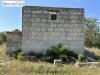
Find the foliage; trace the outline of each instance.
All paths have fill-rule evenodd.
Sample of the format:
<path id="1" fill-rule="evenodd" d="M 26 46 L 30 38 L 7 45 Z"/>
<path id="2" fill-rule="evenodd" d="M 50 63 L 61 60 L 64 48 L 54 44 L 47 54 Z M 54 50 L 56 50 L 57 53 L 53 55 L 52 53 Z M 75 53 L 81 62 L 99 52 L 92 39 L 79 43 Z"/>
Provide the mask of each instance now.
<path id="1" fill-rule="evenodd" d="M 97 19 L 93 18 L 86 18 L 85 21 L 85 45 L 88 47 L 100 47 L 100 29 L 99 24 L 100 24 Z"/>
<path id="2" fill-rule="evenodd" d="M 4 43 L 6 40 L 6 35 L 3 31 L 1 34 L 0 32 L 0 44 Z"/>
<path id="3" fill-rule="evenodd" d="M 11 57 L 14 57 L 16 60 L 18 55 L 21 51 L 20 49 L 15 51 L 14 51 L 8 55 Z"/>
<path id="4" fill-rule="evenodd" d="M 61 43 L 56 46 L 53 46 L 46 51 L 46 56 L 47 56 L 51 57 L 52 61 L 55 59 L 59 59 L 66 60 L 68 63 L 68 59 L 69 61 L 71 57 L 78 59 L 77 58 L 77 54 L 69 49 L 70 48 L 63 46 Z"/>
<path id="5" fill-rule="evenodd" d="M 62 48 L 62 44 L 61 43 L 56 46 L 53 46 L 46 51 L 46 56 L 50 56 L 55 59 L 55 58 L 59 58 L 62 53 L 63 55 L 64 50 Z"/>
<path id="6" fill-rule="evenodd" d="M 31 51 L 29 52 L 25 55 L 32 56 L 36 56 L 37 59 L 42 57 L 43 55 L 43 53 L 41 52 L 37 52 Z"/>
<path id="7" fill-rule="evenodd" d="M 33 51 L 30 51 L 26 54 L 29 56 L 35 56 L 36 54 L 37 53 Z"/>
<path id="8" fill-rule="evenodd" d="M 78 62 L 83 62 L 85 59 L 85 55 L 81 53 L 79 53 L 78 56 Z"/>
<path id="9" fill-rule="evenodd" d="M 20 60 L 24 60 L 25 53 L 23 52 L 21 52 L 17 54 L 17 59 Z"/>
<path id="10" fill-rule="evenodd" d="M 68 56 L 69 57 L 73 57 L 77 59 L 78 57 L 78 56 L 75 52 L 71 50 L 66 48 L 65 50 L 64 48 L 64 54 Z"/>
<path id="11" fill-rule="evenodd" d="M 43 57 L 43 53 L 41 52 L 40 52 L 36 54 L 36 58 L 40 58 Z"/>

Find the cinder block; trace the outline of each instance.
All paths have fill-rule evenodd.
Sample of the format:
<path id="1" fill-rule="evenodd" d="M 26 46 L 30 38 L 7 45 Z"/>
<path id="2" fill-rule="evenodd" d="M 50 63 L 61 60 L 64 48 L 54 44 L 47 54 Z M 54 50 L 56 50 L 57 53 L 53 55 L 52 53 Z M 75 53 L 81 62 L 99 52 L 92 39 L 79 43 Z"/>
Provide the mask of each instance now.
<path id="1" fill-rule="evenodd" d="M 31 22 L 34 23 L 36 22 L 36 18 L 31 18 Z"/>
<path id="2" fill-rule="evenodd" d="M 55 30 L 52 28 L 48 28 L 48 31 L 53 32 Z"/>
<path id="3" fill-rule="evenodd" d="M 65 39 L 69 40 L 72 40 L 72 37 L 68 37 Z"/>
<path id="4" fill-rule="evenodd" d="M 69 19 L 69 15 L 65 15 L 64 17 L 63 15 L 63 19 Z"/>
<path id="5" fill-rule="evenodd" d="M 36 33 L 37 32 L 40 32 L 41 31 L 40 27 L 39 27 L 35 28 Z"/>
<path id="6" fill-rule="evenodd" d="M 77 24 L 77 21 L 76 23 L 77 20 L 71 20 L 71 24 Z"/>
<path id="7" fill-rule="evenodd" d="M 46 32 L 47 30 L 47 28 L 42 27 L 41 30 L 41 32 Z"/>
<path id="8" fill-rule="evenodd" d="M 78 20 L 78 16 L 70 16 L 69 19 Z"/>
<path id="9" fill-rule="evenodd" d="M 60 23 L 64 23 L 64 19 L 60 19 L 59 22 Z"/>
<path id="10" fill-rule="evenodd" d="M 58 31 L 63 32 L 64 32 L 64 28 L 58 28 Z"/>
<path id="11" fill-rule="evenodd" d="M 22 13 L 31 14 L 32 13 L 31 10 L 24 10 L 24 12 Z"/>
<path id="12" fill-rule="evenodd" d="M 67 24 L 71 24 L 71 20 L 67 19 L 69 20 L 64 20 L 64 23 Z"/>
<path id="13" fill-rule="evenodd" d="M 36 22 L 38 23 L 42 21 L 40 21 L 41 19 L 40 18 L 36 18 Z"/>
<path id="14" fill-rule="evenodd" d="M 31 18 L 32 17 L 31 14 L 23 14 L 23 18 L 28 18 L 26 17 Z"/>
<path id="15" fill-rule="evenodd" d="M 32 27 L 37 27 L 37 23 L 32 23 Z"/>
<path id="16" fill-rule="evenodd" d="M 31 18 L 23 18 L 23 23 L 31 23 L 31 21 L 32 23 Z"/>
<path id="17" fill-rule="evenodd" d="M 63 17 L 63 16 L 59 14 L 57 17 L 57 19 L 62 19 Z"/>
<path id="18" fill-rule="evenodd" d="M 62 24 L 57 24 L 57 27 L 64 27 L 64 25 Z"/>
<path id="19" fill-rule="evenodd" d="M 43 36 L 42 39 L 44 40 L 48 40 L 50 38 L 47 36 Z"/>
<path id="20" fill-rule="evenodd" d="M 41 22 L 45 23 L 48 22 L 47 19 L 41 19 Z"/>
<path id="21" fill-rule="evenodd" d="M 38 16 L 38 14 L 36 13 L 32 13 L 32 18 L 37 18 Z"/>

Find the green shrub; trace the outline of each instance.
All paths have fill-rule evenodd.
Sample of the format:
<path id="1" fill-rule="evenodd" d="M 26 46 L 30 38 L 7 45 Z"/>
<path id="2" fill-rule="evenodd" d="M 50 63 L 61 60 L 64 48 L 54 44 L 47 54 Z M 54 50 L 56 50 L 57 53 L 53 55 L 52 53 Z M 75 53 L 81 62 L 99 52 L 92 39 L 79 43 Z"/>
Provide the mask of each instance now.
<path id="1" fill-rule="evenodd" d="M 85 55 L 81 53 L 79 53 L 78 56 L 78 62 L 83 62 L 85 59 Z"/>
<path id="2" fill-rule="evenodd" d="M 60 57 L 60 55 L 62 55 L 64 51 L 63 51 L 62 47 L 63 47 L 61 43 L 56 46 L 53 46 L 46 51 L 46 56 L 49 56 L 55 59 Z"/>
<path id="3" fill-rule="evenodd" d="M 64 55 L 68 56 L 67 57 L 67 62 L 70 62 L 68 63 L 72 62 L 76 62 L 78 58 L 78 54 L 75 53 L 75 52 L 68 48 L 65 48 L 64 51 Z"/>
<path id="4" fill-rule="evenodd" d="M 32 51 L 30 51 L 26 54 L 29 56 L 36 56 L 36 52 Z"/>
<path id="5" fill-rule="evenodd" d="M 37 52 L 31 51 L 26 54 L 29 56 L 36 56 L 37 59 L 41 58 L 43 55 L 43 53 L 41 52 Z"/>
<path id="6" fill-rule="evenodd" d="M 15 51 L 8 53 L 7 54 L 12 58 L 18 59 L 17 58 L 18 55 L 21 51 L 21 49 Z"/>
<path id="7" fill-rule="evenodd" d="M 0 40 L 0 46 L 3 42 L 2 38 L 1 37 Z"/>
<path id="8" fill-rule="evenodd" d="M 6 43 L 6 36 L 4 32 L 0 32 L 0 44 L 4 43 L 5 41 Z"/>
<path id="9" fill-rule="evenodd" d="M 52 57 L 51 58 L 52 62 L 54 59 L 59 59 L 66 60 L 63 62 L 67 61 L 67 62 L 71 60 L 72 57 L 76 59 L 78 59 L 78 55 L 74 52 L 69 49 L 70 48 L 63 46 L 61 43 L 56 46 L 53 46 L 46 51 L 46 56 Z"/>
<path id="10" fill-rule="evenodd" d="M 77 59 L 78 59 L 78 54 L 77 54 L 73 51 L 69 49 L 65 48 L 67 49 L 64 49 L 64 55 L 67 55 L 69 57 L 73 57 Z"/>
<path id="11" fill-rule="evenodd" d="M 24 52 L 20 52 L 19 54 L 18 52 L 17 59 L 20 60 L 24 60 L 25 53 Z"/>
<path id="12" fill-rule="evenodd" d="M 41 52 L 40 52 L 36 54 L 36 58 L 38 59 L 42 57 L 43 57 L 43 53 Z"/>

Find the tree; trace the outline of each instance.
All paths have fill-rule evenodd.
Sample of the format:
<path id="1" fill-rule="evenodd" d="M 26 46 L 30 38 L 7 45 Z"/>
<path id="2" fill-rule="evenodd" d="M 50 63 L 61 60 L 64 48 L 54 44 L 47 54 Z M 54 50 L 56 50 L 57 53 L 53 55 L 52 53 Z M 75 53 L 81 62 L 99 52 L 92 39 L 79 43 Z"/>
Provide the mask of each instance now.
<path id="1" fill-rule="evenodd" d="M 6 40 L 6 34 L 2 32 L 1 34 L 0 32 L 0 44 L 4 43 Z"/>
<path id="2" fill-rule="evenodd" d="M 92 18 L 86 18 L 85 21 L 85 44 L 87 47 L 91 47 L 95 46 L 100 45 L 99 41 L 100 43 L 100 27 L 99 26 L 100 22 L 99 24 L 98 19 Z"/>

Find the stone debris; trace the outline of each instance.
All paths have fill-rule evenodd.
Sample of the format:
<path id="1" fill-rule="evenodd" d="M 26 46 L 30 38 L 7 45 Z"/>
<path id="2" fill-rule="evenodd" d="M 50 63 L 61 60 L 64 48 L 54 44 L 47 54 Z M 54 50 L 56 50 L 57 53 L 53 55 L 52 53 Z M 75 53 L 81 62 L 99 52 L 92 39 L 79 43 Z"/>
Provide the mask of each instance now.
<path id="1" fill-rule="evenodd" d="M 90 67 L 88 66 L 96 67 L 100 67 L 100 63 L 98 62 L 76 62 L 75 66 L 78 67 Z"/>
<path id="2" fill-rule="evenodd" d="M 0 66 L 6 66 L 10 64 L 10 61 L 6 62 L 0 62 Z"/>
<path id="3" fill-rule="evenodd" d="M 61 60 L 55 59 L 54 62 L 54 66 L 61 66 L 62 62 Z"/>

